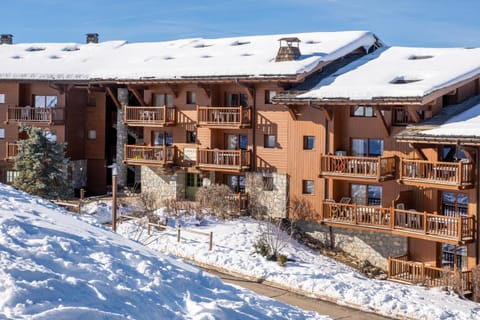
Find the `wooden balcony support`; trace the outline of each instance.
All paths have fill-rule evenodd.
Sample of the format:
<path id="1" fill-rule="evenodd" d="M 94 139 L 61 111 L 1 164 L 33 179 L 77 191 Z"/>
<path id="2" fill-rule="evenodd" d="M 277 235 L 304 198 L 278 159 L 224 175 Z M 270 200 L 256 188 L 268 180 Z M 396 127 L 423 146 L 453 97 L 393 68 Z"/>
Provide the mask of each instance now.
<path id="1" fill-rule="evenodd" d="M 18 153 L 18 149 L 19 145 L 18 143 L 14 143 L 6 142 L 6 156 L 5 160 L 14 160 Z"/>
<path id="2" fill-rule="evenodd" d="M 462 294 L 467 293 L 472 291 L 472 275 L 471 270 L 460 271 L 456 270 L 452 270 L 431 266 L 421 262 L 409 261 L 407 255 L 397 257 L 388 257 L 388 277 L 389 279 L 402 281 L 414 284 L 423 284 L 429 287 L 447 286 L 451 285 L 453 277 L 457 277 L 461 280 L 458 288 Z"/>
<path id="3" fill-rule="evenodd" d="M 396 169 L 394 156 L 388 157 L 360 157 L 348 156 L 326 155 L 321 155 L 320 161 L 321 165 L 321 171 L 320 175 L 323 177 L 333 177 L 341 179 L 350 179 L 354 178 L 369 179 L 378 181 L 382 181 L 395 178 Z"/>
<path id="4" fill-rule="evenodd" d="M 461 245 L 475 241 L 475 219 L 473 216 L 465 217 L 457 217 L 447 216 L 409 210 L 404 210 L 388 207 L 371 206 L 352 204 L 348 204 L 330 201 L 324 201 L 321 222 L 331 225 L 347 228 L 351 227 L 395 234 L 405 236 L 442 242 L 457 245 Z"/>
<path id="5" fill-rule="evenodd" d="M 156 106 L 124 106 L 124 123 L 129 126 L 149 126 L 153 127 L 157 126 L 162 127 L 176 124 L 176 107 Z"/>
<path id="6" fill-rule="evenodd" d="M 129 145 L 124 145 L 124 153 L 125 157 L 124 162 L 131 165 L 161 166 L 161 167 L 173 164 L 175 160 L 176 149 L 175 146 L 151 146 Z"/>
<path id="7" fill-rule="evenodd" d="M 61 107 L 33 107 L 27 106 L 23 107 L 13 106 L 9 106 L 7 109 L 6 119 L 6 123 L 13 122 L 25 123 L 40 124 L 46 124 L 50 125 L 55 124 L 63 124 L 65 121 L 65 108 Z"/>
<path id="8" fill-rule="evenodd" d="M 197 166 L 200 170 L 223 171 L 230 171 L 237 172 L 246 171 L 250 169 L 251 165 L 251 150 L 232 150 L 210 149 L 197 149 Z"/>
<path id="9" fill-rule="evenodd" d="M 239 107 L 219 107 L 201 106 L 197 106 L 197 125 L 199 126 L 215 128 L 221 127 L 244 128 L 251 127 L 252 119 L 252 109 L 249 107 L 237 106 Z"/>
<path id="10" fill-rule="evenodd" d="M 448 189 L 466 189 L 474 187 L 474 164 L 468 161 L 452 162 L 435 162 L 423 160 L 400 159 L 400 174 L 399 181 L 404 184 L 427 187 L 440 187 Z"/>

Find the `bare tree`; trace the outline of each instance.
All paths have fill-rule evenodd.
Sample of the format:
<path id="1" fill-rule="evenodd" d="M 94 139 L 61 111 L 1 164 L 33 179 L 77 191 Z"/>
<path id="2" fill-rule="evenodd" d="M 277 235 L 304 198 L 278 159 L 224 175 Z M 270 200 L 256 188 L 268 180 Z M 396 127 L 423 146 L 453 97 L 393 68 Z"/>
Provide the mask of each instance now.
<path id="1" fill-rule="evenodd" d="M 219 184 L 214 184 L 201 188 L 197 191 L 196 200 L 206 209 L 216 216 L 223 219 L 228 218 L 239 216 L 240 212 L 240 208 L 237 205 L 236 196 L 231 190 L 228 186 Z"/>

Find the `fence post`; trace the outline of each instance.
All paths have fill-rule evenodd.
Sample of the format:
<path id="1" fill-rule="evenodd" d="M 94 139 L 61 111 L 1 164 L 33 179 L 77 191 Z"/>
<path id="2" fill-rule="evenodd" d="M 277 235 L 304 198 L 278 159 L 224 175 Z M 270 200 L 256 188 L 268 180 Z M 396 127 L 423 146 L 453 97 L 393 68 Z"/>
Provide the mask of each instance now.
<path id="1" fill-rule="evenodd" d="M 209 243 L 209 251 L 212 251 L 213 245 L 213 232 L 210 232 Z"/>
<path id="2" fill-rule="evenodd" d="M 179 225 L 177 228 L 177 242 L 181 242 L 180 241 L 181 228 Z"/>

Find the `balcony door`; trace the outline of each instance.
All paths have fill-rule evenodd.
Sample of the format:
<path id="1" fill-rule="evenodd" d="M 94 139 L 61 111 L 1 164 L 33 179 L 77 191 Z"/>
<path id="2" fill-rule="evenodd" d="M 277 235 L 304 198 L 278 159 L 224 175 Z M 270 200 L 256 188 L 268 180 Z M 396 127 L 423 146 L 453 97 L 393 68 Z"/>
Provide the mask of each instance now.
<path id="1" fill-rule="evenodd" d="M 198 173 L 187 173 L 186 176 L 186 182 L 185 195 L 186 199 L 194 201 L 195 199 L 196 193 L 201 186 L 202 188 L 203 180 Z"/>
<path id="2" fill-rule="evenodd" d="M 153 131 L 152 134 L 152 144 L 155 146 L 171 146 L 173 143 L 173 136 L 171 132 L 165 131 Z"/>
<path id="3" fill-rule="evenodd" d="M 246 135 L 231 134 L 227 134 L 226 137 L 226 149 L 231 150 L 239 150 L 237 149 L 243 150 L 247 150 L 248 146 L 248 139 Z"/>
<path id="4" fill-rule="evenodd" d="M 227 107 L 236 107 L 241 106 L 246 107 L 248 104 L 248 97 L 246 94 L 242 93 L 226 93 L 225 98 L 225 103 Z"/>
<path id="5" fill-rule="evenodd" d="M 380 157 L 383 153 L 383 140 L 381 139 L 356 138 L 351 139 L 351 153 L 353 156 L 364 157 Z"/>

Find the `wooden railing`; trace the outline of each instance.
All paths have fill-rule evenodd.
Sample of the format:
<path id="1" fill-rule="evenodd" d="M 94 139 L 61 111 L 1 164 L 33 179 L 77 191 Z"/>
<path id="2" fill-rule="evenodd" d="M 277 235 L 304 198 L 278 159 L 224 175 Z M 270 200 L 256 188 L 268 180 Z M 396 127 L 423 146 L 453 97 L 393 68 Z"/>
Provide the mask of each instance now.
<path id="1" fill-rule="evenodd" d="M 462 161 L 458 162 L 435 162 L 422 160 L 402 159 L 400 161 L 400 181 L 406 184 L 438 185 L 454 187 L 459 189 L 474 188 L 474 164 L 471 162 Z"/>
<path id="2" fill-rule="evenodd" d="M 224 126 L 229 127 L 250 127 L 252 121 L 251 108 L 249 107 L 237 106 L 239 107 L 221 107 L 201 106 L 197 106 L 197 121 L 198 125 L 203 126 L 220 127 Z"/>
<path id="3" fill-rule="evenodd" d="M 348 156 L 326 155 L 321 155 L 320 161 L 321 163 L 321 176 L 332 176 L 350 178 L 361 178 L 374 179 L 378 181 L 381 181 L 395 178 L 396 169 L 395 166 L 395 157 L 364 157 Z"/>
<path id="4" fill-rule="evenodd" d="M 169 164 L 173 164 L 175 159 L 175 146 L 150 146 L 128 145 L 124 145 L 124 159 L 128 164 L 137 165 L 142 165 L 163 166 Z"/>
<path id="5" fill-rule="evenodd" d="M 430 238 L 441 239 L 446 242 L 456 244 L 474 241 L 475 221 L 474 216 L 464 217 L 454 217 L 407 210 L 403 210 L 390 207 L 369 206 L 353 204 L 348 204 L 329 201 L 324 201 L 322 214 L 320 218 L 322 222 L 364 227 L 368 228 L 381 229 L 405 236 L 423 238 Z"/>
<path id="6" fill-rule="evenodd" d="M 14 143 L 6 142 L 6 160 L 12 160 L 16 157 L 18 153 L 18 149 L 19 145 L 18 143 Z"/>
<path id="7" fill-rule="evenodd" d="M 231 150 L 209 149 L 197 149 L 197 166 L 202 169 L 209 170 L 240 171 L 244 171 L 250 169 L 251 159 L 251 154 L 250 150 Z"/>
<path id="8" fill-rule="evenodd" d="M 174 125 L 176 122 L 176 107 L 156 106 L 124 106 L 124 121 L 126 125 L 133 126 L 161 126 Z"/>
<path id="9" fill-rule="evenodd" d="M 399 257 L 388 257 L 388 276 L 390 279 L 394 279 L 416 284 L 422 284 L 430 287 L 447 286 L 456 286 L 460 293 L 471 292 L 472 290 L 472 274 L 470 270 L 464 271 L 451 270 L 447 268 L 434 267 L 424 263 L 411 261 L 408 260 L 408 256 L 404 255 Z M 454 280 L 455 276 L 458 280 Z"/>
<path id="10" fill-rule="evenodd" d="M 244 193 L 237 193 L 235 194 L 234 194 L 227 196 L 227 201 L 231 201 L 240 211 L 243 211 L 247 209 L 248 207 L 248 194 Z"/>
<path id="11" fill-rule="evenodd" d="M 46 108 L 34 107 L 24 106 L 26 107 L 9 106 L 7 109 L 7 116 L 6 114 L 7 123 L 11 121 L 14 122 L 34 123 L 38 123 L 59 124 L 64 123 L 65 119 L 65 108 L 61 107 L 50 107 Z"/>

